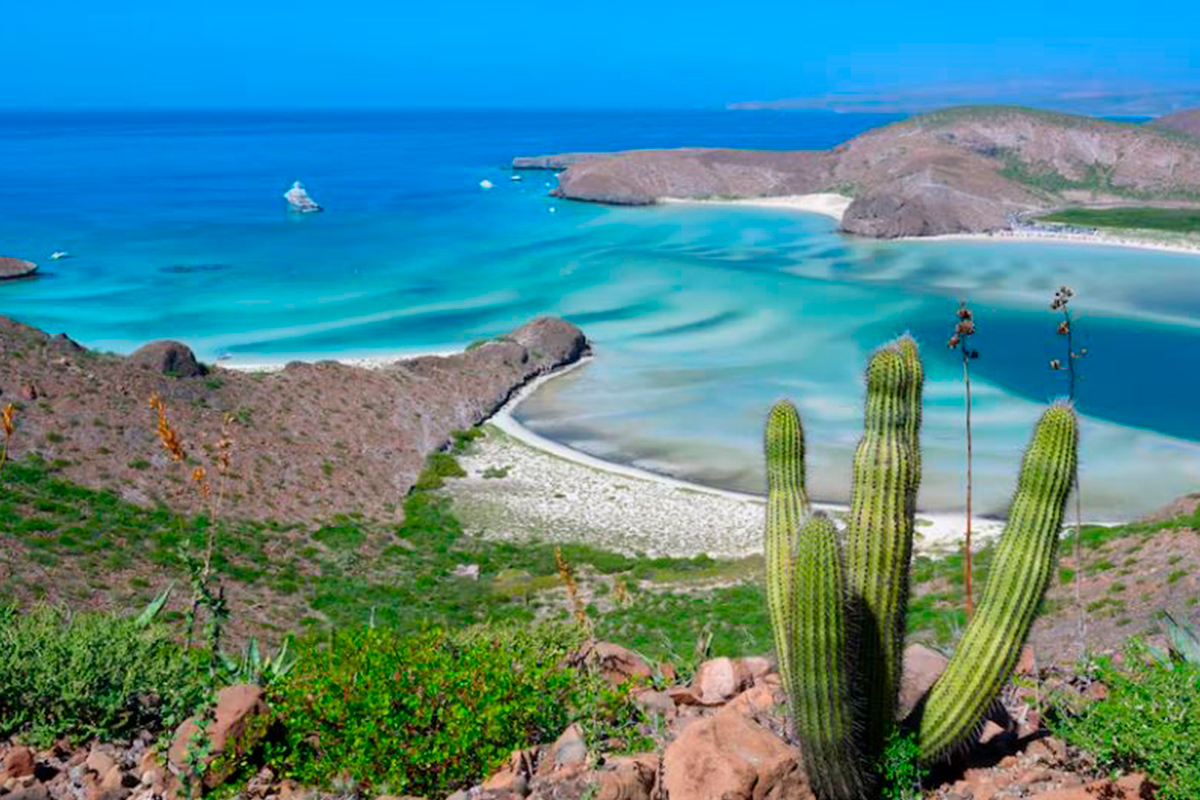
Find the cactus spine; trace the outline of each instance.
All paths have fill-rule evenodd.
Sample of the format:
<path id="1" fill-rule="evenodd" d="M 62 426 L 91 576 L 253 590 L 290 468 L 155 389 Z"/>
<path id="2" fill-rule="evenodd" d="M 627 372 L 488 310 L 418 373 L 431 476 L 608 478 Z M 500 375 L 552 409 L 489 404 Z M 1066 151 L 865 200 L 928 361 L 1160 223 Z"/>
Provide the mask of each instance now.
<path id="1" fill-rule="evenodd" d="M 855 800 L 865 796 L 869 777 L 865 775 L 854 737 L 856 723 L 852 709 L 851 661 L 848 657 L 846 610 L 844 600 L 847 591 L 836 526 L 827 516 L 818 514 L 809 518 L 801 529 L 796 550 L 796 579 L 794 600 L 796 604 L 794 673 L 789 690 L 807 772 L 819 797 Z"/>
<path id="2" fill-rule="evenodd" d="M 792 693 L 790 648 L 796 605 L 792 598 L 795 588 L 794 563 L 798 532 L 809 512 L 805 489 L 803 432 L 798 411 L 793 404 L 785 400 L 778 403 L 771 409 L 766 429 L 765 446 L 769 489 L 765 546 L 767 584 L 766 593 L 770 618 L 775 638 L 781 684 Z"/>
<path id="3" fill-rule="evenodd" d="M 915 341 L 905 336 L 875 353 L 868 368 L 864 435 L 855 454 L 851 507 L 844 543 L 829 518 L 810 515 L 804 489 L 804 453 L 800 421 L 795 407 L 785 401 L 772 408 L 767 427 L 768 509 L 766 539 L 767 594 L 784 687 L 789 693 L 811 783 L 821 800 L 857 800 L 873 795 L 884 741 L 896 720 L 916 500 L 920 478 L 919 440 L 923 371 Z M 1052 576 L 1063 511 L 1074 475 L 1078 436 L 1075 411 L 1062 402 L 1045 411 L 1024 457 L 1016 495 L 982 600 L 945 672 L 907 723 L 917 732 L 922 761 L 933 762 L 968 740 L 1009 677 Z"/>
<path id="4" fill-rule="evenodd" d="M 930 692 L 920 717 L 918 741 L 923 759 L 934 760 L 967 741 L 1011 674 L 1052 576 L 1064 509 L 1074 479 L 1078 434 L 1075 413 L 1069 404 L 1061 403 L 1051 406 L 1041 417 L 1025 455 L 1009 519 L 998 545 L 985 592 L 947 668 Z"/>
<path id="5" fill-rule="evenodd" d="M 914 524 L 915 494 L 918 484 L 912 443 L 917 434 L 921 388 L 911 362 L 897 344 L 877 350 L 868 367 L 864 433 L 855 454 L 852 493 L 845 552 L 849 585 L 857 603 L 854 622 L 858 632 L 856 673 L 867 708 L 863 744 L 868 753 L 880 751 L 895 720 L 902 666 L 907 599 Z"/>

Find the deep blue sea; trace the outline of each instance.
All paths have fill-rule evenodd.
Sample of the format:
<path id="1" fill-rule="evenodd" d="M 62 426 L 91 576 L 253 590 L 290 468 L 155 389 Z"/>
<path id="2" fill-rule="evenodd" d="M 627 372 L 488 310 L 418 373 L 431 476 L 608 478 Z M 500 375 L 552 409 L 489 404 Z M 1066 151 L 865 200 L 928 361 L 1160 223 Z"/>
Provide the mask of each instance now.
<path id="1" fill-rule="evenodd" d="M 1065 390 L 1065 380 L 1046 365 L 1063 354 L 1048 299 L 1061 282 L 1073 286 L 1084 347 L 1079 402 L 1086 418 L 1083 457 L 1084 514 L 1094 518 L 1130 517 L 1200 486 L 1200 257 L 1076 245 L 955 242 L 882 243 L 845 238 L 825 217 L 780 210 L 707 206 L 604 208 L 549 198 L 553 174 L 529 172 L 517 183 L 505 167 L 513 155 L 683 145 L 792 149 L 828 147 L 895 117 L 781 112 L 459 112 L 371 113 L 12 113 L 0 115 L 0 254 L 38 261 L 44 272 L 35 280 L 0 285 L 0 312 L 102 349 L 125 352 L 152 338 L 181 338 L 203 358 L 247 362 L 444 350 L 508 330 L 539 313 L 559 313 L 581 325 L 597 346 L 589 365 L 543 387 L 518 414 L 541 433 L 598 455 L 717 485 L 756 490 L 762 485 L 759 444 L 762 415 L 774 398 L 792 396 L 806 417 L 814 491 L 823 499 L 844 500 L 861 416 L 861 368 L 872 347 L 908 329 L 924 344 L 928 371 L 923 508 L 942 511 L 962 505 L 962 390 L 959 364 L 945 346 L 959 298 L 968 297 L 977 314 L 979 360 L 974 362 L 977 508 L 1001 512 L 1013 487 L 1021 449 L 1042 404 Z M 297 179 L 303 181 L 326 213 L 301 216 L 288 213 L 280 195 Z M 56 249 L 74 257 L 50 262 Z"/>

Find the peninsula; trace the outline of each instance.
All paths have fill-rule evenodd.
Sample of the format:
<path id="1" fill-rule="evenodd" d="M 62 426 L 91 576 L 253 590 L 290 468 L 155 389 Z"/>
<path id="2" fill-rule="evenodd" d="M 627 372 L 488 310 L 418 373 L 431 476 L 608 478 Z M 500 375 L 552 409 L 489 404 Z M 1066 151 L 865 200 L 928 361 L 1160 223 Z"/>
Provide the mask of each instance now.
<path id="1" fill-rule="evenodd" d="M 1166 119 L 1164 124 L 1139 125 L 1014 107 L 973 105 L 918 116 L 869 131 L 827 151 L 765 151 L 705 148 L 564 154 L 513 159 L 512 168 L 560 170 L 555 196 L 574 200 L 627 205 L 648 205 L 671 199 L 745 199 L 835 193 L 852 199 L 841 218 L 843 232 L 878 238 L 1000 232 L 1016 229 L 1042 214 L 1072 207 L 1138 206 L 1152 208 L 1200 207 L 1200 139 Z"/>

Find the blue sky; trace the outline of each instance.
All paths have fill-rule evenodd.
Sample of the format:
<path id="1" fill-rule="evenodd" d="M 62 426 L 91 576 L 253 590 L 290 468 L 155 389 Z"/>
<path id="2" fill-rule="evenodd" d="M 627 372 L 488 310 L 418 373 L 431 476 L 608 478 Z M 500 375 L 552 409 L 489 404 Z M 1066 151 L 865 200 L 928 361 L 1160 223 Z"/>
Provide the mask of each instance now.
<path id="1" fill-rule="evenodd" d="M 566 0 L 206 0 L 200 3 L 175 0 L 10 0 L 0 12 L 5 66 L 0 72 L 0 106 L 10 107 L 422 107 L 718 107 L 736 101 L 825 96 L 829 93 L 967 83 L 981 88 L 1045 79 L 1067 84 L 1200 88 L 1200 2 L 1156 0 L 1140 7 L 1115 0 L 1007 0 L 998 4 L 964 0 L 817 2 L 798 0 L 747 0 L 719 3 L 700 0 L 615 0 L 603 3 Z"/>

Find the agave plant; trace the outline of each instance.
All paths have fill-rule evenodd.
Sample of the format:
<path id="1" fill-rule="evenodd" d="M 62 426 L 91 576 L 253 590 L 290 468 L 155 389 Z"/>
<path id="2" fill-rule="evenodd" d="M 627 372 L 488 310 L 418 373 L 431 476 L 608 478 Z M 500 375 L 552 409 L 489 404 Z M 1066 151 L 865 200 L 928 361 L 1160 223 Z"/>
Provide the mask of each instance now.
<path id="1" fill-rule="evenodd" d="M 297 659 L 288 655 L 290 639 L 285 639 L 278 652 L 273 656 L 261 649 L 257 640 L 252 637 L 239 657 L 232 657 L 222 651 L 220 655 L 226 678 L 230 683 L 256 684 L 262 686 L 268 686 L 287 675 L 295 666 Z"/>
<path id="2" fill-rule="evenodd" d="M 1163 610 L 1162 627 L 1168 641 L 1167 651 L 1157 648 L 1149 648 L 1149 652 L 1164 666 L 1171 667 L 1178 663 L 1189 664 L 1200 668 L 1200 633 L 1190 624 L 1178 622 L 1168 611 Z"/>
<path id="3" fill-rule="evenodd" d="M 821 800 L 861 800 L 878 794 L 878 764 L 888 738 L 899 725 L 913 733 L 922 763 L 935 762 L 970 741 L 1012 672 L 1052 576 L 1064 508 L 1075 474 L 1078 423 L 1070 403 L 1055 403 L 1044 412 L 1025 453 L 1008 522 L 998 545 L 985 590 L 945 672 L 906 721 L 897 719 L 907 603 L 921 457 L 919 442 L 924 374 L 915 340 L 906 336 L 876 351 L 868 364 L 864 433 L 854 456 L 851 506 L 842 532 L 828 516 L 812 512 L 805 491 L 804 436 L 796 406 L 784 400 L 771 409 L 766 428 L 768 503 L 765 541 L 768 608 L 773 627 L 783 685 L 788 693 L 811 784 Z"/>

